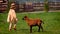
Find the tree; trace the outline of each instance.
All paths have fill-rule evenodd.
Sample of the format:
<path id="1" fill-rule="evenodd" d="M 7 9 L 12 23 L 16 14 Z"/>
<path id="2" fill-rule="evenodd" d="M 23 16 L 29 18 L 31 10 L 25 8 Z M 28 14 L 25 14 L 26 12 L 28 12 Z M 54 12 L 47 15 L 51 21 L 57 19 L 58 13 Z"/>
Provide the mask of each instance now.
<path id="1" fill-rule="evenodd" d="M 11 2 L 14 2 L 16 0 L 8 0 L 8 7 L 6 12 L 8 12 L 10 8 Z"/>
<path id="2" fill-rule="evenodd" d="M 48 0 L 45 0 L 44 3 L 44 11 L 48 12 L 49 10 L 49 5 Z"/>

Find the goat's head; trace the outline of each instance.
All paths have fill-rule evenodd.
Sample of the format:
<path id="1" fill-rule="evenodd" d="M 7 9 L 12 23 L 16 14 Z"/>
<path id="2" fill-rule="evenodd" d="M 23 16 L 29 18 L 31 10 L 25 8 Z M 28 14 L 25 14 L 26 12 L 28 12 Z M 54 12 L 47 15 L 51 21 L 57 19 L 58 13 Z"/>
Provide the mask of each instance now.
<path id="1" fill-rule="evenodd" d="M 25 20 L 29 17 L 25 16 L 21 19 Z"/>

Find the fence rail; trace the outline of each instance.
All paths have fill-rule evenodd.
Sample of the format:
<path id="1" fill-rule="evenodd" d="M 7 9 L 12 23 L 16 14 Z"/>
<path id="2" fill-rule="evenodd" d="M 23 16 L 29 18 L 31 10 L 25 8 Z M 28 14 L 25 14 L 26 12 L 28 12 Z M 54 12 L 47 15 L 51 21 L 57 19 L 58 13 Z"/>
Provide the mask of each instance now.
<path id="1" fill-rule="evenodd" d="M 8 6 L 8 0 L 0 0 L 0 13 L 6 11 Z"/>
<path id="2" fill-rule="evenodd" d="M 44 9 L 44 3 L 43 2 L 41 3 L 36 3 L 26 2 L 28 3 L 20 4 L 19 5 L 19 11 L 34 11 L 38 10 L 39 11 L 43 11 Z M 50 2 L 48 3 L 49 5 L 49 10 L 60 10 L 60 2 Z"/>

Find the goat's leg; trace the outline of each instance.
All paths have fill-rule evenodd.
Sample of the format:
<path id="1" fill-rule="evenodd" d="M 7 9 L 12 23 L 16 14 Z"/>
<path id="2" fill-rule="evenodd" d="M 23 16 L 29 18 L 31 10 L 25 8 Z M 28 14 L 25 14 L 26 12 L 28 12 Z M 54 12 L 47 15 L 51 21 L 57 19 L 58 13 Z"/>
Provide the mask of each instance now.
<path id="1" fill-rule="evenodd" d="M 40 27 L 42 30 L 43 32 L 43 28 L 41 24 Z"/>
<path id="2" fill-rule="evenodd" d="M 30 33 L 32 33 L 32 26 L 30 26 Z"/>
<path id="3" fill-rule="evenodd" d="M 38 32 L 40 32 L 40 26 L 38 26 L 39 30 L 38 28 Z"/>

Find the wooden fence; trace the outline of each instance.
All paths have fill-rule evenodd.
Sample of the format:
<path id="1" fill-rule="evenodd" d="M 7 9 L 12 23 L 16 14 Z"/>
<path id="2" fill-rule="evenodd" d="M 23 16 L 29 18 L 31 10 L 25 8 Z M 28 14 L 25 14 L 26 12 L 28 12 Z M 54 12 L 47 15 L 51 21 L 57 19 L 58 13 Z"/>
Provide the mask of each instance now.
<path id="1" fill-rule="evenodd" d="M 44 9 L 44 3 L 43 2 L 39 3 L 37 3 L 27 2 L 23 4 L 19 4 L 19 11 L 43 11 Z M 60 2 L 49 2 L 49 10 L 60 10 Z"/>
<path id="2" fill-rule="evenodd" d="M 8 6 L 8 0 L 0 0 L 0 13 L 6 11 Z"/>

